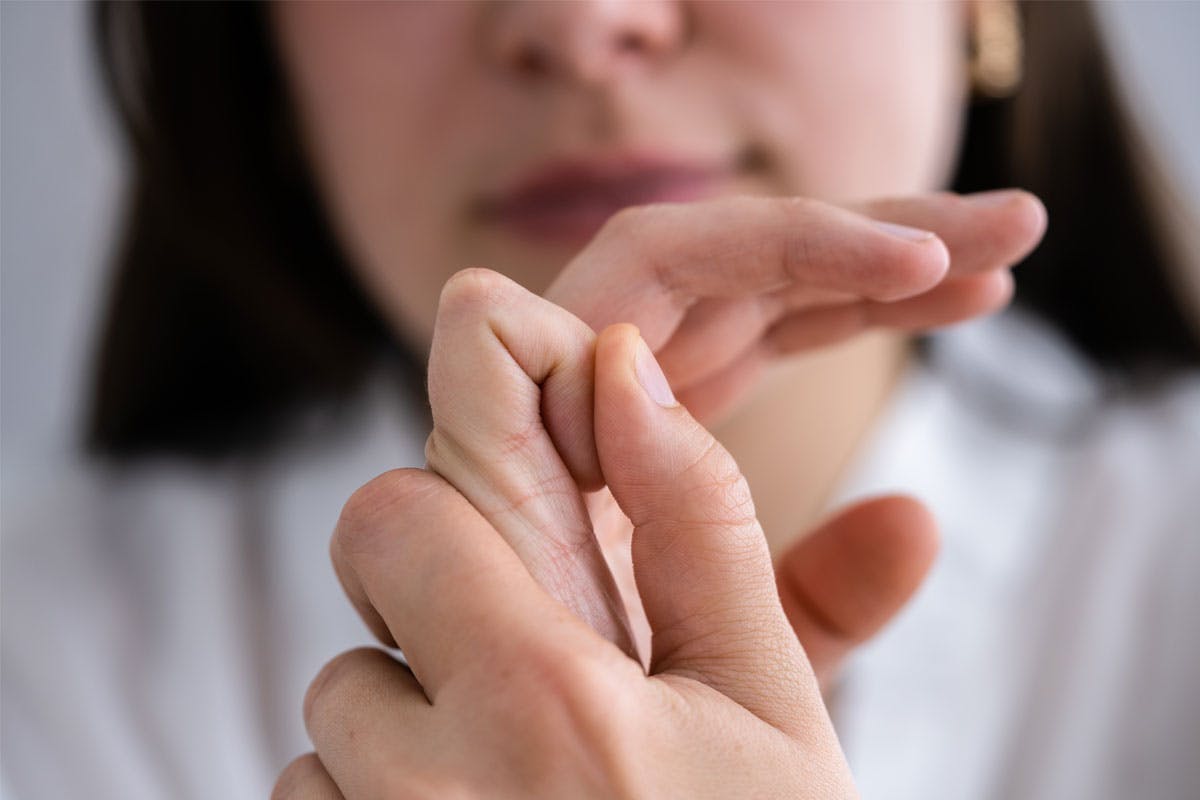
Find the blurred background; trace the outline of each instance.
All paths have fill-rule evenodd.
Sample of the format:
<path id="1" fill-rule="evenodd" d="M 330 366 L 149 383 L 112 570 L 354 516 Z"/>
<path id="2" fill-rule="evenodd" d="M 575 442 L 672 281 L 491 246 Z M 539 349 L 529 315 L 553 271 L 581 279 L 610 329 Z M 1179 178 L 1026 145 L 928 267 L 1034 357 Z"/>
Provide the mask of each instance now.
<path id="1" fill-rule="evenodd" d="M 0 1 L 0 264 L 0 484 L 4 506 L 68 462 L 77 431 L 92 334 L 104 288 L 105 268 L 120 202 L 122 170 L 120 148 L 97 83 L 88 34 L 89 8 L 83 3 Z M 1099 10 L 1133 108 L 1144 119 L 1154 145 L 1165 150 L 1163 161 L 1176 167 L 1176 179 L 1196 207 L 1200 202 L 1200 107 L 1196 88 L 1200 75 L 1200 2 L 1100 2 Z"/>

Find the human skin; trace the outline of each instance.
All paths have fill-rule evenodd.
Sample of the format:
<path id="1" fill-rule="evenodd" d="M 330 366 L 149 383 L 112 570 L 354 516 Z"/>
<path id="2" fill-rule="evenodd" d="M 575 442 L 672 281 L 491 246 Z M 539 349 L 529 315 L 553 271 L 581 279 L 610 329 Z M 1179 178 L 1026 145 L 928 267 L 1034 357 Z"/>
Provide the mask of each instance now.
<path id="1" fill-rule="evenodd" d="M 629 632 L 598 553 L 579 558 L 565 576 L 546 552 L 547 533 L 567 531 L 566 552 L 585 555 L 590 527 L 606 516 L 569 493 L 628 480 L 614 457 L 607 472 L 585 457 L 598 446 L 583 412 L 514 368 L 486 394 L 461 382 L 483 361 L 477 342 L 456 338 L 433 316 L 441 286 L 461 266 L 486 263 L 554 301 L 578 319 L 531 327 L 550 342 L 625 320 L 637 323 L 687 408 L 708 422 L 738 408 L 766 363 L 782 354 L 841 341 L 875 324 L 913 331 L 994 310 L 1008 298 L 1007 267 L 1034 245 L 1046 220 L 1036 201 L 1019 193 L 988 197 L 910 196 L 942 184 L 952 158 L 962 100 L 961 9 L 952 5 L 744 4 L 513 3 L 500 5 L 280 5 L 274 18 L 307 144 L 327 205 L 363 282 L 402 336 L 419 346 L 432 340 L 431 386 L 436 396 L 439 370 L 460 377 L 434 403 L 429 469 L 470 503 L 543 588 L 627 655 L 650 651 Z M 912 502 L 891 498 L 846 513 L 789 550 L 778 562 L 783 609 L 765 609 L 763 620 L 786 611 L 794 632 L 761 645 L 788 650 L 798 633 L 818 672 L 828 672 L 845 649 L 877 628 L 910 593 L 931 555 L 932 523 Z M 632 151 L 684 152 L 698 161 L 728 163 L 750 148 L 760 154 L 751 167 L 733 169 L 705 186 L 706 202 L 622 211 L 579 253 L 582 242 L 527 235 L 472 214 L 475 204 L 548 158 Z M 390 644 L 401 618 L 379 608 L 386 586 L 364 597 L 357 567 L 342 558 L 338 570 L 368 623 Z M 888 339 L 825 363 L 827 374 L 880 371 L 898 351 Z M 343 725 L 371 718 L 375 698 L 368 691 L 325 705 Z M 413 495 L 385 493 L 371 527 L 385 529 L 416 505 Z M 528 75 L 519 54 L 531 40 L 550 47 L 542 71 Z M 694 772 L 644 751 L 638 766 L 676 775 Z M 594 351 L 586 341 L 560 362 L 583 375 Z M 524 398 L 492 406 L 485 425 L 469 402 L 480 397 Z M 872 227 L 871 216 L 935 232 L 937 236 Z M 814 706 L 806 711 L 816 741 L 832 735 Z M 335 672 L 351 676 L 378 663 L 351 656 Z M 821 745 L 826 770 L 841 776 L 840 754 Z M 825 200 L 881 195 L 893 199 L 837 206 Z M 378 753 L 402 753 L 399 742 L 374 739 Z M 804 675 L 808 662 L 792 652 L 788 668 Z M 863 554 L 890 553 L 882 564 L 861 564 Z M 491 314 L 501 291 L 476 300 Z M 523 512 L 500 520 L 493 510 L 515 507 Z M 785 380 L 775 390 L 813 393 Z M 632 31 L 642 44 L 633 50 L 621 44 Z M 809 453 L 814 464 L 835 461 L 828 453 Z M 770 436 L 772 420 L 758 419 L 758 433 Z M 439 523 L 449 532 L 458 524 L 452 513 Z M 740 681 L 756 682 L 750 661 Z M 506 690 L 482 680 L 475 690 Z M 576 384 L 575 399 L 593 394 Z"/>
<path id="2" fill-rule="evenodd" d="M 398 329 L 417 344 L 428 345 L 439 291 L 451 274 L 466 266 L 488 266 L 541 294 L 590 236 L 550 241 L 516 234 L 473 213 L 477 200 L 501 191 L 519 176 L 555 158 L 650 151 L 730 168 L 701 190 L 705 196 L 755 195 L 802 196 L 828 201 L 910 194 L 942 186 L 952 164 L 963 100 L 962 11 L 955 4 L 719 3 L 648 2 L 523 3 L 280 4 L 273 9 L 277 35 L 309 152 L 328 210 L 364 282 Z M 543 74 L 523 73 L 519 53 L 534 45 L 549 52 Z M 610 43 L 621 35 L 638 37 L 642 49 L 629 52 Z M 759 155 L 753 164 L 735 164 L 749 150 Z"/>
<path id="3" fill-rule="evenodd" d="M 645 669 L 545 592 L 494 524 L 506 512 L 473 503 L 450 482 L 429 470 L 396 470 L 357 491 L 342 514 L 333 543 L 334 561 L 349 593 L 405 651 L 412 673 L 379 651 L 357 649 L 334 660 L 314 681 L 305 700 L 305 721 L 320 758 L 299 761 L 281 778 L 276 797 L 716 797 L 743 796 L 848 797 L 855 793 L 813 675 L 776 595 L 771 561 L 745 485 L 730 455 L 679 405 L 635 329 L 619 324 L 596 336 L 567 319 L 567 313 L 490 272 L 472 271 L 448 283 L 439 314 L 439 332 L 454 339 L 455 350 L 485 350 L 492 329 L 526 380 L 497 371 L 486 378 L 497 390 L 506 383 L 528 384 L 549 374 L 568 395 L 582 385 L 591 390 L 575 396 L 594 409 L 596 438 L 590 455 L 620 504 L 634 523 L 633 552 L 648 618 L 656 633 Z M 594 354 L 595 369 L 576 369 L 579 343 Z M 548 345 L 544 329 L 565 332 Z"/>
<path id="4" fill-rule="evenodd" d="M 598 338 L 581 320 L 490 270 L 457 273 L 442 294 L 430 363 L 431 401 L 436 427 L 427 447 L 431 468 L 391 471 L 365 485 L 346 504 L 331 543 L 334 565 L 348 595 L 381 641 L 403 648 L 412 673 L 379 650 L 361 649 L 338 656 L 314 680 L 304 701 L 305 721 L 317 753 L 291 763 L 276 786 L 275 798 L 462 797 L 854 796 L 854 788 L 824 707 L 816 674 L 799 643 L 825 659 L 847 632 L 882 622 L 879 585 L 850 597 L 841 586 L 846 571 L 869 561 L 864 578 L 880 565 L 876 544 L 927 546 L 928 518 L 918 504 L 898 497 L 872 501 L 844 514 L 813 535 L 810 556 L 779 590 L 747 485 L 732 458 L 679 403 L 634 327 L 611 325 Z M 634 527 L 631 557 L 653 639 L 640 660 L 612 622 L 613 596 L 588 580 L 590 534 L 583 509 L 583 490 L 604 482 Z M 900 576 L 885 562 L 884 579 L 900 592 L 910 591 L 921 570 Z M 816 625 L 818 635 L 797 635 L 798 619 Z M 538 491 L 515 499 L 507 491 Z"/>
<path id="5" fill-rule="evenodd" d="M 477 215 L 477 204 L 545 165 L 647 152 L 725 170 L 699 189 L 701 196 L 759 195 L 836 201 L 924 192 L 942 186 L 952 165 L 964 99 L 964 8 L 951 4 L 519 2 L 515 3 L 279 4 L 273 7 L 274 27 L 307 150 L 332 220 L 362 281 L 402 337 L 420 352 L 429 346 L 438 291 L 452 273 L 471 265 L 500 271 L 536 293 L 544 292 L 594 326 L 628 320 L 647 330 L 652 321 L 615 301 L 616 280 L 591 281 L 591 294 L 565 280 L 550 286 L 589 238 L 585 230 L 575 239 L 531 236 Z M 781 551 L 812 520 L 860 437 L 882 405 L 906 354 L 901 338 L 876 335 L 818 359 L 793 361 L 771 381 L 771 395 L 730 396 L 706 410 L 677 383 L 692 346 L 662 353 L 663 342 L 651 342 L 670 377 L 696 415 L 712 426 L 751 476 L 773 551 Z M 1009 289 L 1002 276 L 955 286 L 967 304 L 958 319 L 999 306 Z M 739 358 L 741 384 L 748 387 L 770 353 L 769 341 Z M 719 297 L 691 310 L 692 327 L 719 330 L 704 320 L 725 306 Z M 743 302 L 740 316 L 754 325 L 775 320 Z M 523 52 L 546 53 L 541 72 L 521 67 Z M 797 414 L 784 420 L 770 397 L 788 397 Z M 772 442 L 815 457 L 788 462 Z M 709 387 L 731 387 L 729 376 L 714 376 Z M 908 219 L 938 231 L 941 219 Z M 952 320 L 952 314 L 924 320 L 926 326 Z M 897 209 L 886 209 L 892 221 L 906 221 Z M 726 328 L 739 316 L 725 313 Z M 820 428 L 801 419 L 826 420 Z"/>

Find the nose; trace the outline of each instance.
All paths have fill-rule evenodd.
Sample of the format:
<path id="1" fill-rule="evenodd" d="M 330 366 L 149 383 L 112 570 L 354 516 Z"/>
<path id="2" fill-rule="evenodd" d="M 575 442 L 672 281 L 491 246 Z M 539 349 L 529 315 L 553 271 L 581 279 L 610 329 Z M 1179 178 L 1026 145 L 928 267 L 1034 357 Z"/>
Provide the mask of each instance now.
<path id="1" fill-rule="evenodd" d="M 491 27 L 492 53 L 498 65 L 517 77 L 527 80 L 554 78 L 591 85 L 605 84 L 632 70 L 653 68 L 670 59 L 682 47 L 685 33 L 682 6 L 672 0 L 531 0 L 496 4 Z"/>

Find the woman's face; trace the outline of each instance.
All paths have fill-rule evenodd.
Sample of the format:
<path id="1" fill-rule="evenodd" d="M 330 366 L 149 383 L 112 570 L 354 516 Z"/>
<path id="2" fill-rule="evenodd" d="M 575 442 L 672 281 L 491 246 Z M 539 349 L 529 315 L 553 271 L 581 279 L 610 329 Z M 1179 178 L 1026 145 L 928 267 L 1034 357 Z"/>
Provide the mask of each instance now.
<path id="1" fill-rule="evenodd" d="M 507 274 L 534 291 L 542 291 L 609 215 L 625 205 L 742 193 L 803 195 L 832 200 L 929 190 L 945 184 L 955 155 L 965 84 L 963 7 L 949 3 L 588 1 L 573 2 L 409 3 L 278 3 L 273 8 L 274 26 L 308 150 L 331 217 L 365 285 L 401 333 L 415 343 L 428 342 L 441 285 L 454 271 L 483 265 Z"/>

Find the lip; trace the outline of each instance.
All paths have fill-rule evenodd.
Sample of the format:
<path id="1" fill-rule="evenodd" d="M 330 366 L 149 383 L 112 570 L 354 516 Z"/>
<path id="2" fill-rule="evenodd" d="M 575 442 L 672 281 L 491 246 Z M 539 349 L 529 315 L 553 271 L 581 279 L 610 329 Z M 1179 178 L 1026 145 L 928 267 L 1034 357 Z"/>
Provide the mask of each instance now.
<path id="1" fill-rule="evenodd" d="M 494 195 L 482 197 L 475 207 L 479 219 L 521 237 L 541 242 L 581 244 L 590 239 L 613 214 L 625 207 L 657 202 L 685 202 L 713 196 L 721 183 L 733 174 L 732 166 L 722 162 L 664 157 L 660 155 L 628 153 L 606 156 L 558 159 L 543 163 L 513 181 L 508 188 Z"/>

